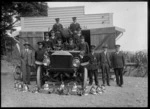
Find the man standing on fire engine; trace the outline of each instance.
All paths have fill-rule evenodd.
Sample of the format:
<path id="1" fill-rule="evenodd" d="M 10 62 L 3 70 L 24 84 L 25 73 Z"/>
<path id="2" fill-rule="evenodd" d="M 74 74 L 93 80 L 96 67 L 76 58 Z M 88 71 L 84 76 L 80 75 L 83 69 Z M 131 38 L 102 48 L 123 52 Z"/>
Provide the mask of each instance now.
<path id="1" fill-rule="evenodd" d="M 72 17 L 73 21 L 74 22 L 70 24 L 70 32 L 73 37 L 75 36 L 73 35 L 76 35 L 78 30 L 81 29 L 80 25 L 81 24 L 77 23 L 77 18 L 76 17 Z"/>
<path id="2" fill-rule="evenodd" d="M 43 42 L 45 46 L 44 45 L 45 49 L 47 49 L 48 51 L 54 49 L 53 46 L 53 44 L 49 37 L 49 34 L 47 33 L 45 33 L 45 40 Z"/>
<path id="3" fill-rule="evenodd" d="M 63 30 L 63 26 L 60 22 L 59 24 L 60 19 L 58 18 L 54 19 L 56 20 L 56 22 L 53 26 L 52 31 L 53 29 L 57 38 L 62 38 L 62 32 L 61 31 Z"/>

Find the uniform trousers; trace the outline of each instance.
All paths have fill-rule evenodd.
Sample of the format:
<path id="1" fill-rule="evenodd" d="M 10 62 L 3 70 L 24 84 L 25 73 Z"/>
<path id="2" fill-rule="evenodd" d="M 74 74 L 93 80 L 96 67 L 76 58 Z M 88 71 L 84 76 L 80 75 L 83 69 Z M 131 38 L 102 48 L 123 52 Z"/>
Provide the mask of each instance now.
<path id="1" fill-rule="evenodd" d="M 106 63 L 104 63 L 104 65 L 103 63 L 101 67 L 102 71 L 102 77 L 103 85 L 105 85 L 105 79 L 107 81 L 107 85 L 109 85 L 109 79 L 110 75 L 109 72 L 110 74 L 110 69 L 108 64 Z"/>
<path id="2" fill-rule="evenodd" d="M 123 85 L 123 68 L 114 68 L 114 70 L 116 78 L 116 84 L 120 86 Z"/>

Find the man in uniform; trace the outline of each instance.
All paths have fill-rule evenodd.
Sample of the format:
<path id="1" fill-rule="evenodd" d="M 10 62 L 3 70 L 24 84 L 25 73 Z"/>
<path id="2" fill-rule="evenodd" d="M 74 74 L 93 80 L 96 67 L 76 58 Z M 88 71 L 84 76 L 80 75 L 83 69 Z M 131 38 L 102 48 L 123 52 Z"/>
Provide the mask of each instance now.
<path id="1" fill-rule="evenodd" d="M 98 63 L 95 53 L 94 54 L 95 45 L 91 45 L 91 52 L 89 54 L 89 59 L 90 57 L 88 72 L 89 70 L 88 74 L 89 72 L 89 85 L 92 85 L 93 83 L 93 76 L 94 74 L 95 84 L 95 85 L 99 86 L 98 77 Z"/>
<path id="2" fill-rule="evenodd" d="M 52 42 L 53 46 L 57 43 L 57 39 L 55 35 L 55 33 L 52 29 L 51 32 L 50 39 L 48 39 Z"/>
<path id="3" fill-rule="evenodd" d="M 85 42 L 85 40 L 84 36 L 81 36 L 80 39 L 81 41 L 78 45 L 78 49 L 80 50 L 84 50 L 85 52 L 85 54 L 89 54 L 89 46 L 87 42 Z"/>
<path id="4" fill-rule="evenodd" d="M 80 37 L 82 36 L 81 32 L 81 28 L 80 30 L 79 28 L 76 35 L 74 35 L 74 42 L 77 46 L 80 42 Z"/>
<path id="5" fill-rule="evenodd" d="M 45 51 L 46 51 L 44 47 L 44 42 L 40 41 L 36 44 L 38 44 L 38 49 L 35 53 L 35 61 L 43 62 L 44 56 Z"/>
<path id="6" fill-rule="evenodd" d="M 62 34 L 61 31 L 63 30 L 63 26 L 60 22 L 59 24 L 60 19 L 58 18 L 54 19 L 56 20 L 56 22 L 53 26 L 52 31 L 53 29 L 57 38 L 62 38 Z"/>
<path id="7" fill-rule="evenodd" d="M 76 17 L 72 17 L 73 21 L 74 22 L 70 24 L 70 32 L 73 36 L 78 33 L 76 32 L 80 29 L 81 29 L 80 25 L 81 24 L 77 23 L 77 18 Z"/>
<path id="8" fill-rule="evenodd" d="M 57 44 L 55 44 L 54 49 L 57 50 L 63 50 L 64 48 L 64 44 L 62 44 L 62 39 L 60 38 L 57 39 Z"/>
<path id="9" fill-rule="evenodd" d="M 67 50 L 77 50 L 77 46 L 76 45 L 73 41 L 73 38 L 69 38 L 69 44 L 67 46 Z"/>
<path id="10" fill-rule="evenodd" d="M 45 55 L 46 49 L 44 47 L 44 42 L 40 41 L 36 44 L 38 44 L 38 50 L 36 50 L 35 55 L 35 61 L 42 62 L 43 62 L 44 58 L 44 53 Z M 41 66 L 41 73 L 43 70 L 43 66 Z M 36 72 L 37 70 L 38 64 L 37 66 L 36 64 Z M 43 79 L 42 82 L 43 83 L 44 83 Z M 42 74 L 43 74 L 43 73 L 42 72 Z"/>
<path id="11" fill-rule="evenodd" d="M 48 33 L 45 33 L 45 40 L 43 42 L 45 46 L 44 45 L 45 49 L 49 50 L 53 50 L 54 48 L 53 49 L 53 44 L 49 37 Z"/>
<path id="12" fill-rule="evenodd" d="M 89 56 L 85 54 L 85 51 L 83 50 L 81 50 L 79 56 L 80 63 L 81 63 L 78 70 L 80 77 L 81 77 L 82 85 L 83 94 L 86 95 L 87 95 L 86 89 L 86 85 L 85 87 L 83 83 L 84 81 L 84 67 L 88 67 L 87 66 L 89 63 Z"/>
<path id="13" fill-rule="evenodd" d="M 113 53 L 111 58 L 112 62 L 112 66 L 114 69 L 115 74 L 116 78 L 116 84 L 121 87 L 122 87 L 123 83 L 123 70 L 125 66 L 125 58 L 122 52 L 120 52 L 120 45 L 115 45 L 116 50 L 117 51 Z"/>
<path id="14" fill-rule="evenodd" d="M 103 86 L 105 86 L 105 79 L 107 79 L 107 85 L 110 86 L 109 79 L 110 75 L 109 77 L 110 73 L 109 75 L 110 71 L 110 68 L 111 66 L 109 53 L 107 51 L 108 46 L 106 45 L 104 45 L 103 47 L 103 51 L 104 52 L 100 53 L 99 61 L 101 62 L 99 62 L 102 70 L 102 76 Z M 105 76 L 106 74 L 106 78 Z"/>
<path id="15" fill-rule="evenodd" d="M 33 51 L 29 49 L 30 44 L 27 42 L 25 42 L 24 47 L 25 45 L 25 50 L 24 48 L 21 52 L 21 67 L 23 74 L 23 80 L 24 84 L 28 84 L 29 86 L 30 82 L 30 76 L 31 66 L 34 66 L 34 59 L 35 61 L 34 56 L 34 52 Z"/>

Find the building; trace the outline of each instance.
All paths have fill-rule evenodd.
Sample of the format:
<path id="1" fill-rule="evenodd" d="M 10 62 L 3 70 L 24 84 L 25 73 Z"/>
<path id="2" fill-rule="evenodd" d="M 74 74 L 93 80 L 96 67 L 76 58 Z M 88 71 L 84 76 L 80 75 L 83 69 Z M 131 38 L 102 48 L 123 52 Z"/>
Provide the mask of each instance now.
<path id="1" fill-rule="evenodd" d="M 77 6 L 75 7 L 65 7 L 49 8 L 48 11 L 48 16 L 46 17 L 21 17 L 21 28 L 20 37 L 23 38 L 29 42 L 35 49 L 37 48 L 37 44 L 36 43 L 44 38 L 44 33 L 51 29 L 53 25 L 55 22 L 55 18 L 60 18 L 60 21 L 62 25 L 63 23 L 63 27 L 68 28 L 70 24 L 72 21 L 72 17 L 77 17 L 77 21 L 80 23 L 82 30 L 83 35 L 85 35 L 86 39 L 86 40 L 89 44 L 93 44 L 97 46 L 96 49 L 101 49 L 102 45 L 107 43 L 110 49 L 114 48 L 115 40 L 122 35 L 123 32 L 125 32 L 125 30 L 121 28 L 117 27 L 113 25 L 113 13 L 109 13 L 91 14 L 85 14 L 84 11 L 84 6 Z"/>

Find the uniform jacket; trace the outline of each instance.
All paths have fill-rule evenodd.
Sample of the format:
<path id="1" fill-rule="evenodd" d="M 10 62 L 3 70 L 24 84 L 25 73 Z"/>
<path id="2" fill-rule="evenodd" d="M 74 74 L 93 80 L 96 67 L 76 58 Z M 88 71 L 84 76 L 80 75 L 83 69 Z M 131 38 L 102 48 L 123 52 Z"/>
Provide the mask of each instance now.
<path id="1" fill-rule="evenodd" d="M 42 62 L 44 58 L 45 49 L 43 47 L 42 49 L 38 49 L 35 53 L 35 60 L 38 61 Z"/>
<path id="2" fill-rule="evenodd" d="M 87 42 L 84 43 L 79 43 L 78 46 L 79 51 L 80 50 L 84 50 L 87 55 L 89 52 L 89 46 Z"/>
<path id="3" fill-rule="evenodd" d="M 77 44 L 81 43 L 80 42 L 80 38 L 81 34 L 80 36 L 76 35 L 74 35 L 74 42 Z"/>
<path id="4" fill-rule="evenodd" d="M 50 37 L 50 41 L 52 42 L 53 46 L 57 43 L 57 40 L 56 35 L 54 38 Z"/>
<path id="5" fill-rule="evenodd" d="M 50 39 L 49 41 L 43 41 L 44 43 L 44 48 L 48 48 L 55 49 L 53 47 L 53 43 Z"/>
<path id="6" fill-rule="evenodd" d="M 67 46 L 67 50 L 73 50 L 77 49 L 76 43 L 75 45 L 74 42 L 72 45 L 68 44 Z"/>
<path id="7" fill-rule="evenodd" d="M 25 50 L 25 49 L 21 51 L 21 57 L 22 63 L 26 64 L 30 66 L 30 65 L 34 64 L 35 59 L 34 56 L 34 52 L 33 51 L 29 49 L 27 53 Z"/>
<path id="8" fill-rule="evenodd" d="M 115 68 L 123 68 L 125 65 L 125 58 L 122 52 L 119 52 L 117 55 L 115 51 L 112 55 L 111 59 L 112 63 L 112 67 Z"/>
<path id="9" fill-rule="evenodd" d="M 90 64 L 88 69 L 90 70 L 94 70 L 98 69 L 98 61 L 96 57 L 95 52 L 94 54 L 90 53 L 89 52 L 89 56 L 88 54 L 90 61 L 89 62 Z"/>
<path id="10" fill-rule="evenodd" d="M 63 50 L 65 48 L 64 45 L 65 44 L 58 45 L 60 44 L 55 44 L 55 49 L 58 50 Z"/>
<path id="11" fill-rule="evenodd" d="M 107 52 L 105 56 L 104 52 L 102 52 L 101 54 L 100 52 L 99 60 L 100 66 L 105 63 L 106 63 L 110 66 L 108 67 L 111 67 L 110 54 Z"/>
<path id="12" fill-rule="evenodd" d="M 56 24 L 56 22 L 53 26 L 52 31 L 53 29 L 55 33 L 56 32 L 59 31 L 59 32 L 63 29 L 63 25 L 59 23 L 60 24 Z"/>
<path id="13" fill-rule="evenodd" d="M 71 22 L 70 27 L 71 32 L 77 31 L 78 29 L 82 29 L 81 28 L 79 23 L 72 23 Z"/>

